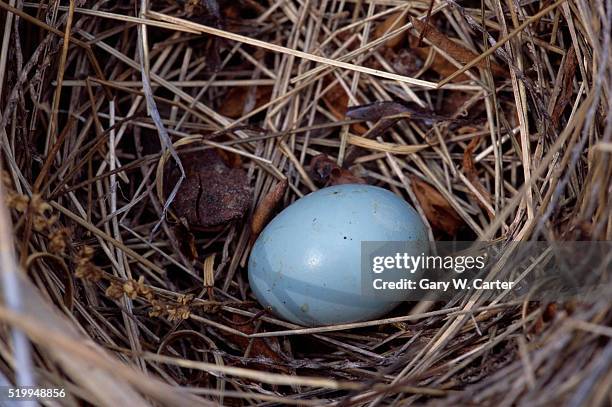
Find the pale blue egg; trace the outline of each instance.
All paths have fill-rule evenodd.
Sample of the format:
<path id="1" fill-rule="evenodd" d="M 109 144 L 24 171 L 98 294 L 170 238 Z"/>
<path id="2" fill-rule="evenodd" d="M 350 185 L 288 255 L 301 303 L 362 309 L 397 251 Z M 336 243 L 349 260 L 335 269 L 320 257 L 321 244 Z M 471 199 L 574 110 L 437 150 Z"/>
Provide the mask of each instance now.
<path id="1" fill-rule="evenodd" d="M 269 223 L 255 242 L 249 261 L 249 278 L 250 286 L 259 302 L 265 307 L 269 307 L 279 317 L 297 324 L 311 326 L 353 322 L 379 318 L 393 309 L 399 303 L 388 299 L 364 296 L 362 290 L 361 241 L 418 241 L 427 246 L 428 240 L 426 229 L 417 212 L 404 200 L 388 190 L 368 185 L 351 184 L 328 187 L 305 196 L 286 208 Z M 403 294 L 402 300 L 409 299 L 409 292 Z"/>

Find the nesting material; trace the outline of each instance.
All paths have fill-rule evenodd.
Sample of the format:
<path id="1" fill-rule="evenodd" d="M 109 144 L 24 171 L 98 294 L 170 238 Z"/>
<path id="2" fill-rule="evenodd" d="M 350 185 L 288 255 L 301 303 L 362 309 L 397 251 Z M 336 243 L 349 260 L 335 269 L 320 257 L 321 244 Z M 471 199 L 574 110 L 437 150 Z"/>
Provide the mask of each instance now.
<path id="1" fill-rule="evenodd" d="M 504 294 L 489 302 L 470 292 L 447 302 L 420 301 L 403 303 L 381 319 L 311 328 L 279 318 L 256 301 L 246 270 L 256 236 L 277 212 L 324 186 L 352 182 L 382 187 L 414 207 L 430 239 L 508 242 L 612 240 L 611 161 L 612 142 L 610 45 L 612 26 L 609 0 L 461 1 L 403 1 L 395 0 L 299 1 L 159 0 L 23 2 L 0 0 L 0 161 L 2 168 L 0 227 L 0 296 L 0 379 L 67 389 L 66 405 L 451 405 L 609 405 L 612 324 L 611 295 L 558 302 L 513 302 Z M 186 177 L 175 190 L 181 175 L 176 160 L 180 158 Z"/>

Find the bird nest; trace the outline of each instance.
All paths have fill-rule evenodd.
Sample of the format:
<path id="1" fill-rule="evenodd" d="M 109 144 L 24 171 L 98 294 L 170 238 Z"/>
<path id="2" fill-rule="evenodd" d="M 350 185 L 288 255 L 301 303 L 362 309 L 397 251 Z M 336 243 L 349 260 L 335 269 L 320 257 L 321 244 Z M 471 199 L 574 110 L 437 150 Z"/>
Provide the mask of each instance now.
<path id="1" fill-rule="evenodd" d="M 559 301 L 514 300 L 502 294 L 492 302 L 470 291 L 451 300 L 405 302 L 385 319 L 319 327 L 302 327 L 283 321 L 257 303 L 248 285 L 247 260 L 255 238 L 277 211 L 318 188 L 345 183 L 365 183 L 389 189 L 415 206 L 432 240 L 509 242 L 612 240 L 612 199 L 611 45 L 612 3 L 603 0 L 515 1 L 398 1 L 394 0 L 300 1 L 149 0 L 116 2 L 77 0 L 34 3 L 0 0 L 0 129 L 3 211 L 0 223 L 3 304 L 0 308 L 0 377 L 2 385 L 65 389 L 61 405 L 413 405 L 609 405 L 612 357 L 610 295 Z"/>

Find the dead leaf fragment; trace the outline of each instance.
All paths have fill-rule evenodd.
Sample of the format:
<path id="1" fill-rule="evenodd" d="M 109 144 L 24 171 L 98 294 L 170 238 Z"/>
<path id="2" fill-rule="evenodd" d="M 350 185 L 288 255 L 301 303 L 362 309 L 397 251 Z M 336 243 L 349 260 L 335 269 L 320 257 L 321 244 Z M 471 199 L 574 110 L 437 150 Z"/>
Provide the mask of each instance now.
<path id="1" fill-rule="evenodd" d="M 324 94 L 322 98 L 325 104 L 334 116 L 335 118 L 340 120 L 344 118 L 347 110 L 349 99 L 348 95 L 344 89 L 340 84 L 336 83 Z M 329 85 L 328 81 L 325 81 L 325 87 Z"/>
<path id="2" fill-rule="evenodd" d="M 489 192 L 480 181 L 473 157 L 474 152 L 480 141 L 480 137 L 474 137 L 472 140 L 464 151 L 463 162 L 463 169 L 465 174 L 468 179 L 490 206 L 492 199 Z M 494 218 L 494 213 L 491 212 L 490 208 L 483 204 L 478 197 L 474 196 L 474 199 L 477 201 L 479 206 L 489 215 L 490 219 Z"/>
<path id="3" fill-rule="evenodd" d="M 283 199 L 288 186 L 288 180 L 285 178 L 277 183 L 266 195 L 258 205 L 253 215 L 251 222 L 251 232 L 253 237 L 258 236 L 267 224 L 274 213 L 275 210 Z"/>
<path id="4" fill-rule="evenodd" d="M 349 97 L 343 87 L 338 83 L 336 83 L 323 95 L 322 99 L 324 103 L 336 119 L 340 120 L 344 120 L 348 107 L 349 101 Z M 351 130 L 358 134 L 363 134 L 367 132 L 367 129 L 361 124 L 358 123 L 351 125 Z M 330 84 L 330 80 L 326 79 L 324 82 L 326 87 Z"/>
<path id="5" fill-rule="evenodd" d="M 406 24 L 407 18 L 406 13 L 401 11 L 392 14 L 387 17 L 384 21 L 377 25 L 373 35 L 374 39 L 377 39 L 383 37 L 383 35 L 399 28 Z M 401 45 L 403 38 L 402 34 L 398 34 L 389 38 L 384 44 L 385 47 L 390 48 L 394 48 Z"/>
<path id="6" fill-rule="evenodd" d="M 433 44 L 436 47 L 442 50 L 451 57 L 462 64 L 466 64 L 479 56 L 471 50 L 460 44 L 452 40 L 432 25 L 415 18 L 411 18 L 414 28 Z M 491 69 L 494 76 L 502 76 L 506 75 L 506 70 L 496 63 L 491 60 Z M 487 61 L 484 60 L 475 65 L 483 69 L 488 69 Z M 444 59 L 445 63 L 454 73 L 457 69 Z"/>
<path id="7" fill-rule="evenodd" d="M 251 204 L 252 196 L 246 172 L 242 169 L 230 168 L 215 150 L 206 150 L 179 155 L 187 177 L 182 183 L 174 200 L 172 206 L 178 217 L 184 219 L 191 229 L 202 229 L 220 225 L 242 218 Z M 168 165 L 164 179 L 164 187 L 166 196 L 179 179 L 180 173 L 177 166 L 173 163 Z"/>
<path id="8" fill-rule="evenodd" d="M 455 236 L 460 227 L 465 223 L 463 221 L 448 201 L 436 188 L 412 175 L 410 178 L 413 191 L 431 226 L 435 230 L 443 232 L 450 236 Z"/>
<path id="9" fill-rule="evenodd" d="M 250 339 L 242 336 L 220 332 L 226 339 L 240 349 L 245 350 L 250 346 L 250 350 L 247 357 L 253 359 L 258 359 L 262 361 L 261 367 L 267 369 L 273 367 L 279 371 L 288 372 L 288 369 L 281 364 L 285 359 L 280 351 L 281 348 L 277 338 L 258 338 Z M 254 322 L 243 316 L 232 314 L 233 328 L 246 334 L 251 334 L 255 333 Z M 260 365 L 254 363 L 254 367 Z"/>
<path id="10" fill-rule="evenodd" d="M 349 170 L 338 165 L 336 161 L 324 154 L 320 154 L 311 159 L 310 170 L 310 174 L 314 182 L 322 186 L 328 186 L 346 184 L 367 184 L 367 182 L 362 178 L 355 175 Z"/>
<path id="11" fill-rule="evenodd" d="M 392 101 L 380 101 L 363 105 L 353 106 L 347 109 L 346 116 L 351 119 L 370 121 L 377 121 L 384 117 L 391 116 L 403 113 L 409 113 L 410 109 L 406 106 L 398 102 Z"/>
<path id="12" fill-rule="evenodd" d="M 369 121 L 377 121 L 385 118 L 396 119 L 401 119 L 406 118 L 423 121 L 427 125 L 433 125 L 434 122 L 448 121 L 452 119 L 447 116 L 439 115 L 426 109 L 401 101 L 378 101 L 372 103 L 349 107 L 346 113 L 347 118 Z M 453 121 L 458 122 L 461 120 L 456 119 Z"/>
<path id="13" fill-rule="evenodd" d="M 443 57 L 433 49 L 430 47 L 415 47 L 411 49 L 415 53 L 424 61 L 425 61 L 429 58 L 430 52 L 433 52 L 432 60 L 429 66 L 430 68 L 443 78 L 448 77 L 456 72 L 457 68 L 451 64 Z M 452 82 L 459 82 L 464 81 L 470 78 L 464 73 L 463 73 L 454 78 Z"/>
<path id="14" fill-rule="evenodd" d="M 328 185 L 330 186 L 334 185 L 353 184 L 368 184 L 363 178 L 356 176 L 349 170 L 344 168 L 339 167 L 332 169 L 330 179 Z"/>
<path id="15" fill-rule="evenodd" d="M 310 175 L 313 181 L 320 185 L 325 185 L 328 181 L 334 168 L 338 168 L 338 165 L 336 161 L 331 159 L 325 154 L 320 154 L 312 158 L 310 165 Z"/>
<path id="16" fill-rule="evenodd" d="M 268 102 L 271 95 L 271 87 L 267 86 L 260 86 L 256 87 L 234 87 L 229 90 L 219 108 L 219 113 L 227 117 L 236 119 L 252 111 Z"/>
<path id="17" fill-rule="evenodd" d="M 563 77 L 560 92 L 555 102 L 554 108 L 551 117 L 552 125 L 556 128 L 565 109 L 569 103 L 574 92 L 573 89 L 573 81 L 575 77 L 576 68 L 578 63 L 574 47 L 572 46 L 568 52 L 566 59 L 562 68 L 563 72 Z"/>

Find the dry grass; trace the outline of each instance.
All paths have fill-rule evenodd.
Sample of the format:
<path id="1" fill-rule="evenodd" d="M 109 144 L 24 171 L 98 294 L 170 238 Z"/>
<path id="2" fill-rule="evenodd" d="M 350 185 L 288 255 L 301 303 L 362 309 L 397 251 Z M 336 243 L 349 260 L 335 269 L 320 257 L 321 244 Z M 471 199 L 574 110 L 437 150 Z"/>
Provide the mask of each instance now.
<path id="1" fill-rule="evenodd" d="M 253 194 L 250 215 L 261 202 L 286 205 L 321 186 L 310 169 L 311 158 L 323 152 L 358 177 L 396 192 L 414 205 L 428 225 L 431 238 L 509 241 L 552 240 L 612 240 L 612 103 L 612 1 L 606 0 L 420 2 L 387 0 L 243 1 L 212 1 L 30 2 L 0 0 L 0 138 L 3 178 L 0 193 L 9 210 L 0 214 L 0 260 L 4 303 L 0 308 L 0 383 L 64 386 L 70 395 L 61 404 L 128 405 L 403 405 L 427 403 L 445 405 L 611 405 L 612 399 L 611 298 L 566 303 L 513 302 L 501 295 L 491 303 L 475 293 L 446 304 L 425 301 L 403 305 L 385 320 L 306 329 L 277 319 L 262 310 L 249 292 L 245 266 L 252 241 L 250 218 L 191 233 L 178 222 L 170 202 L 183 181 L 169 186 L 164 173 L 184 150 L 215 149 L 234 165 L 246 169 Z M 345 115 L 349 108 L 387 100 L 402 100 L 401 114 L 380 110 L 360 119 Z M 269 219 L 269 210 L 262 210 L 256 219 Z"/>

